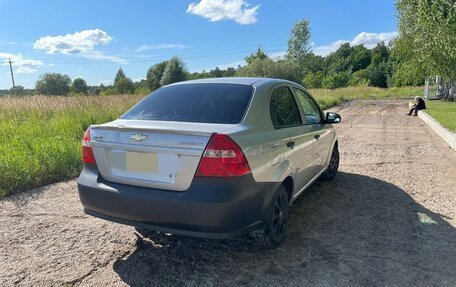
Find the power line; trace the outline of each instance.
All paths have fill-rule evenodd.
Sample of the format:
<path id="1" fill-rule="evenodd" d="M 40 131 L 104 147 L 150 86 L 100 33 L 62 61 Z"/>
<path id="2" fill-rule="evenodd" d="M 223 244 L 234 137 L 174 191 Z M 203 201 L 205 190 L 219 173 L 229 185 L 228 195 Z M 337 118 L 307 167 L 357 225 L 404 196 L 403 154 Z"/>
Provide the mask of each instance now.
<path id="1" fill-rule="evenodd" d="M 107 63 L 105 64 L 114 63 L 118 63 L 122 61 L 133 63 L 145 63 L 155 61 L 165 60 L 173 56 L 178 56 L 184 59 L 184 60 L 191 59 L 208 58 L 221 56 L 228 55 L 245 54 L 250 52 L 254 52 L 252 48 L 257 47 L 257 45 L 245 45 L 229 49 L 210 51 L 202 51 L 187 53 L 177 53 L 161 55 L 160 56 L 156 55 L 144 57 L 118 57 L 118 59 L 104 59 L 88 58 L 71 59 L 55 58 L 53 59 L 35 58 L 35 60 L 39 60 L 45 63 L 72 64 L 83 64 L 92 63 L 96 62 L 98 64 Z M 272 53 L 278 52 L 283 50 L 268 51 Z M 270 47 L 277 46 L 283 46 L 281 45 L 267 45 Z M 85 57 L 82 53 L 79 57 Z"/>

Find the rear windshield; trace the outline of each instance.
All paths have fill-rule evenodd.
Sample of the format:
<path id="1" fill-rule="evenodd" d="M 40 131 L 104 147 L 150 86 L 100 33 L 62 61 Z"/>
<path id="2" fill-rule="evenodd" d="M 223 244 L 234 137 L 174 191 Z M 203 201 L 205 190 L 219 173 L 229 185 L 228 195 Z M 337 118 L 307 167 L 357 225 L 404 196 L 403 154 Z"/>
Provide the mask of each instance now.
<path id="1" fill-rule="evenodd" d="M 137 104 L 121 117 L 121 119 L 155 120 L 162 121 L 196 122 L 205 123 L 230 124 L 235 124 L 240 122 L 244 115 L 252 94 L 253 88 L 247 85 L 229 84 L 213 84 L 187 84 L 171 86 L 162 88 L 150 94 Z"/>

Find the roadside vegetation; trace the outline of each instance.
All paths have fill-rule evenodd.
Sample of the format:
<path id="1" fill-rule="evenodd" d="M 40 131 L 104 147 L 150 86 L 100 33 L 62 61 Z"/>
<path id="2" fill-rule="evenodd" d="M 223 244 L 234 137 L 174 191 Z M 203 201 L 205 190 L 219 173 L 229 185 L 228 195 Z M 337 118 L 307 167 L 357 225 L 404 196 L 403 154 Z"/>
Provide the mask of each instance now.
<path id="1" fill-rule="evenodd" d="M 427 101 L 426 104 L 427 108 L 426 112 L 445 127 L 451 131 L 456 132 L 456 122 L 455 118 L 456 114 L 456 102 L 446 101 Z"/>
<path id="2" fill-rule="evenodd" d="M 13 192 L 17 192 L 59 181 L 76 177 L 81 169 L 81 139 L 84 132 L 90 124 L 107 122 L 116 118 L 123 113 L 143 96 L 71 97 L 26 96 L 13 98 L 9 97 L 0 98 L 0 196 Z"/>
<path id="3" fill-rule="evenodd" d="M 412 98 L 416 96 L 421 96 L 423 92 L 423 87 L 397 87 L 382 89 L 384 88 L 368 87 L 349 87 L 345 88 L 341 88 L 332 90 L 330 89 L 309 89 L 310 93 L 316 98 L 322 108 L 325 109 L 338 105 L 344 102 L 356 100 L 397 99 Z"/>

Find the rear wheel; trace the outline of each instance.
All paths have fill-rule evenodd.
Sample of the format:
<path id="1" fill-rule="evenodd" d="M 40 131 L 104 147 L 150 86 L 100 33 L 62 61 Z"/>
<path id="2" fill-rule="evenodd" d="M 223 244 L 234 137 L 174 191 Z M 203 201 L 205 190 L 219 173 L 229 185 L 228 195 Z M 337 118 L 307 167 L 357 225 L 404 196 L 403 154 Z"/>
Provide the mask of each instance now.
<path id="1" fill-rule="evenodd" d="M 144 237 L 148 237 L 155 232 L 149 229 L 139 227 L 135 227 L 136 232 L 140 234 L 140 235 Z"/>
<path id="2" fill-rule="evenodd" d="M 268 221 L 263 231 L 260 235 L 255 236 L 255 240 L 257 244 L 263 247 L 270 248 L 274 248 L 280 245 L 284 241 L 288 219 L 289 207 L 289 200 L 288 193 L 285 187 L 281 185 L 274 196 L 270 210 L 268 216 Z"/>
<path id="3" fill-rule="evenodd" d="M 338 171 L 339 163 L 339 152 L 337 143 L 334 147 L 329 164 L 328 169 L 322 174 L 321 179 L 327 181 L 334 179 Z"/>

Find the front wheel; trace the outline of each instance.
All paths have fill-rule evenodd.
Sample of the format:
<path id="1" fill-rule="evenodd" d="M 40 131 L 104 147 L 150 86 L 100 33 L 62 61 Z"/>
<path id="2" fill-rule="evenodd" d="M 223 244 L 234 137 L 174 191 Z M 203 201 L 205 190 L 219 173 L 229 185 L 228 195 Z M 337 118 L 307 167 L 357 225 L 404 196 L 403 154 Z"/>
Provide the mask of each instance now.
<path id="1" fill-rule="evenodd" d="M 288 219 L 289 207 L 289 200 L 288 193 L 285 187 L 281 185 L 274 196 L 269 212 L 266 226 L 263 231 L 260 235 L 255 236 L 255 240 L 257 244 L 263 247 L 270 248 L 274 248 L 280 245 L 284 241 Z"/>
<path id="2" fill-rule="evenodd" d="M 321 175 L 321 179 L 327 181 L 334 179 L 338 171 L 339 163 L 339 153 L 338 146 L 337 143 L 334 147 L 329 164 L 329 165 L 326 171 Z"/>

